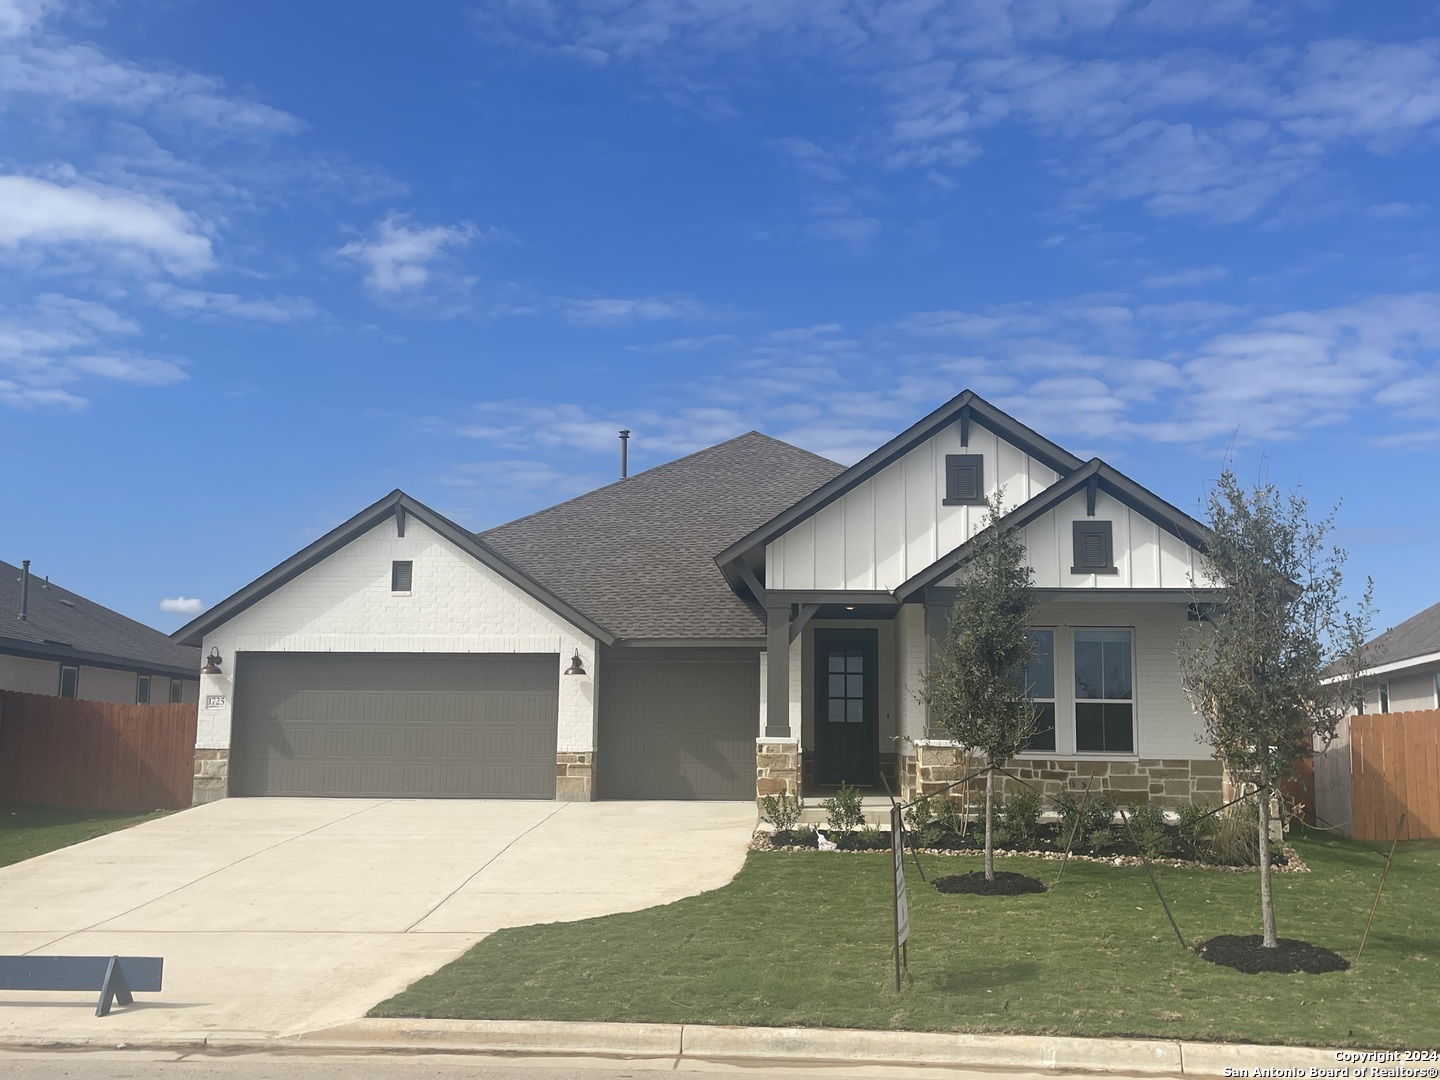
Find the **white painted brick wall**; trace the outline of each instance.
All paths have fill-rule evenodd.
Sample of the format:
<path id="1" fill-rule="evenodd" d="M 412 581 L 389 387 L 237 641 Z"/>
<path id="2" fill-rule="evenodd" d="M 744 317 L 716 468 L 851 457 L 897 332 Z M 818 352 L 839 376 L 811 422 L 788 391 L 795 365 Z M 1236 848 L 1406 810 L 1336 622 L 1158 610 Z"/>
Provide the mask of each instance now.
<path id="1" fill-rule="evenodd" d="M 595 743 L 595 680 L 599 667 L 595 640 L 410 516 L 404 538 L 398 537 L 395 519 L 386 520 L 204 637 L 202 655 L 218 648 L 223 660 L 223 676 L 202 676 L 197 749 L 229 748 L 236 653 L 246 651 L 492 653 L 556 653 L 559 691 L 559 752 L 593 751 Z M 413 560 L 413 588 L 410 594 L 391 593 L 391 561 Z M 577 647 L 588 675 L 561 676 Z M 224 708 L 205 708 L 208 695 L 224 695 Z"/>
<path id="2" fill-rule="evenodd" d="M 1211 756 L 1211 751 L 1201 738 L 1204 723 L 1191 706 L 1182 687 L 1177 651 L 1179 640 L 1189 625 L 1184 604 L 1156 603 L 1107 604 L 1056 603 L 1039 605 L 1035 626 L 1056 626 L 1057 750 L 1048 756 L 1074 756 L 1073 699 L 1074 671 L 1072 630 L 1076 628 L 1133 628 L 1135 699 L 1137 725 L 1137 758 L 1202 758 Z"/>

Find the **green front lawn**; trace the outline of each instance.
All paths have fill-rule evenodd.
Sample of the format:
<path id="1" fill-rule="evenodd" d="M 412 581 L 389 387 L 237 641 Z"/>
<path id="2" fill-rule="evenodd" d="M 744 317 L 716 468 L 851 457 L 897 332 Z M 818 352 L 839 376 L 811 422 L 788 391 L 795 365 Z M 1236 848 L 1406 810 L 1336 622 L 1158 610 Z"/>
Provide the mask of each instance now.
<path id="1" fill-rule="evenodd" d="M 56 849 L 65 847 L 160 816 L 156 813 L 85 810 L 21 803 L 0 802 L 0 866 L 10 865 Z"/>
<path id="2" fill-rule="evenodd" d="M 1246 975 L 1210 964 L 1178 944 L 1142 870 L 1071 861 L 1058 890 L 1013 898 L 940 895 L 907 866 L 911 919 L 910 982 L 899 995 L 892 984 L 889 854 L 751 853 L 735 881 L 721 889 L 643 912 L 500 931 L 451 964 L 373 1009 L 375 1016 L 626 1021 L 1146 1037 L 1371 1047 L 1433 1046 L 1440 1016 L 1440 841 L 1401 845 L 1359 967 L 1324 975 Z M 1275 875 L 1279 934 L 1324 945 L 1353 960 L 1385 859 L 1382 847 L 1320 837 L 1295 842 L 1312 873 Z M 1161 868 L 1159 879 L 1189 945 L 1220 933 L 1258 933 L 1258 880 L 1254 874 Z M 979 858 L 924 856 L 927 877 L 979 868 Z M 1054 881 L 1054 861 L 999 859 L 1000 867 Z"/>

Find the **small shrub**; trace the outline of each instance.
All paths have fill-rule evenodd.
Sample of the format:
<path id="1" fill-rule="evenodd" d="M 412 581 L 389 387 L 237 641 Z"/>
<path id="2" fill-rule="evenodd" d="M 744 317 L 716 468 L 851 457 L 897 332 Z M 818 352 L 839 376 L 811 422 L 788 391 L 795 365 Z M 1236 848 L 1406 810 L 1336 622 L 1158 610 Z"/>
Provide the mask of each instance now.
<path id="1" fill-rule="evenodd" d="M 961 799 L 951 796 L 940 798 L 936 813 L 936 820 L 943 829 L 964 836 L 968 824 Z"/>
<path id="2" fill-rule="evenodd" d="M 1170 852 L 1170 838 L 1161 810 L 1150 804 L 1141 804 L 1125 810 L 1130 827 L 1141 849 L 1147 858 L 1159 858 Z"/>
<path id="3" fill-rule="evenodd" d="M 921 795 L 905 810 L 904 817 L 905 827 L 911 832 L 923 835 L 936 815 L 931 798 L 927 795 Z"/>
<path id="4" fill-rule="evenodd" d="M 1073 831 L 1076 845 L 1087 843 L 1097 847 L 1106 846 L 1114 842 L 1114 837 L 1111 825 L 1117 807 L 1113 794 L 1092 790 L 1087 799 L 1082 792 L 1065 791 L 1054 797 L 1054 805 L 1061 818 L 1060 838 L 1062 842 L 1069 840 Z"/>
<path id="5" fill-rule="evenodd" d="M 1002 828 L 1009 842 L 1028 848 L 1033 847 L 1037 839 L 1041 806 L 1040 795 L 1029 789 L 1023 788 L 1011 794 L 1004 802 L 1002 809 Z"/>
<path id="6" fill-rule="evenodd" d="M 843 782 L 833 797 L 822 800 L 820 805 L 825 812 L 830 828 L 838 832 L 847 833 L 865 824 L 865 820 L 862 809 L 862 795 L 858 789 Z"/>
<path id="7" fill-rule="evenodd" d="M 863 850 L 878 850 L 891 848 L 892 844 L 889 832 L 874 825 L 866 825 L 856 833 L 857 847 Z"/>
<path id="8" fill-rule="evenodd" d="M 765 795 L 761 801 L 760 814 L 762 819 L 773 826 L 775 832 L 789 832 L 800 819 L 804 800 L 782 793 L 778 795 Z"/>
<path id="9" fill-rule="evenodd" d="M 1177 833 L 1183 850 L 1192 858 L 1200 859 L 1208 856 L 1210 839 L 1216 829 L 1217 817 L 1208 806 L 1196 804 L 1187 804 L 1178 809 L 1179 819 Z"/>
<path id="10" fill-rule="evenodd" d="M 1252 799 L 1215 816 L 1216 825 L 1207 842 L 1208 860 L 1226 866 L 1258 866 L 1258 810 Z"/>

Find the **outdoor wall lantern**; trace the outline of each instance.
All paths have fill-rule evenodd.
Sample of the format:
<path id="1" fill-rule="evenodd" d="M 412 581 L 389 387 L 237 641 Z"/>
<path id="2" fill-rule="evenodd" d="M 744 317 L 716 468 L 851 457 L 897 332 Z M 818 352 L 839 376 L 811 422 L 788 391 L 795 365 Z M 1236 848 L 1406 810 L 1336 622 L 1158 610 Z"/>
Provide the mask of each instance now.
<path id="1" fill-rule="evenodd" d="M 572 658 L 570 665 L 564 672 L 565 675 L 585 675 L 586 673 L 577 647 Z"/>
<path id="2" fill-rule="evenodd" d="M 213 675 L 218 675 L 222 673 L 221 664 L 221 657 L 216 647 L 212 647 L 205 664 L 200 671 L 204 674 Z"/>

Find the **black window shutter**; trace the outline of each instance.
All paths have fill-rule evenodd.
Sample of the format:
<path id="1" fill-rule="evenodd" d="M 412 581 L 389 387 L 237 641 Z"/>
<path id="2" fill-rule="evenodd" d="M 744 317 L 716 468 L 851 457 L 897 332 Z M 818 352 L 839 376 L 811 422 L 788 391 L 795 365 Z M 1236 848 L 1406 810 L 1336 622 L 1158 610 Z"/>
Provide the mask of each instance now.
<path id="1" fill-rule="evenodd" d="M 1113 573 L 1117 570 L 1113 564 L 1113 545 L 1112 522 L 1087 520 L 1074 522 L 1074 545 L 1072 573 Z"/>
<path id="2" fill-rule="evenodd" d="M 979 504 L 985 501 L 984 493 L 983 456 L 978 454 L 947 454 L 946 459 L 946 504 Z"/>

